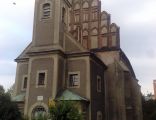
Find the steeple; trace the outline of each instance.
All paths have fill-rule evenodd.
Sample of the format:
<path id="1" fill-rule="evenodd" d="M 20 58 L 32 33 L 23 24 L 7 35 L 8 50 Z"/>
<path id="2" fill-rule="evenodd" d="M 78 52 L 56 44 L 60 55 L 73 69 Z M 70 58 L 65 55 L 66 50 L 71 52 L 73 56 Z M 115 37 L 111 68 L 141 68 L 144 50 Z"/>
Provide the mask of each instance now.
<path id="1" fill-rule="evenodd" d="M 33 33 L 33 37 L 32 44 L 33 48 L 32 50 L 55 49 L 63 49 L 63 34 L 64 30 L 66 30 L 68 26 L 67 27 L 68 20 L 67 15 L 69 11 L 70 6 L 70 2 L 67 0 L 36 0 L 35 3 L 34 22 Z"/>

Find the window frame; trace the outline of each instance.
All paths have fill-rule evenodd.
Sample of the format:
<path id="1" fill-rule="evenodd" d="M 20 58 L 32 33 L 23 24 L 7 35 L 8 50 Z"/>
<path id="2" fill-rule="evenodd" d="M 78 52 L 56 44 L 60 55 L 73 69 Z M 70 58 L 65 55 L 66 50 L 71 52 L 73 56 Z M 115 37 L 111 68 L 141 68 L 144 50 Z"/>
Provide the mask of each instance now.
<path id="1" fill-rule="evenodd" d="M 36 88 L 41 87 L 46 87 L 47 83 L 47 70 L 39 70 L 37 71 L 36 82 Z M 43 85 L 39 85 L 39 74 L 41 73 L 45 73 L 44 82 L 44 84 Z"/>
<path id="2" fill-rule="evenodd" d="M 69 88 L 80 88 L 80 71 L 77 71 L 73 72 L 68 72 L 68 80 L 67 84 L 69 85 L 67 85 L 68 87 Z M 73 75 L 76 74 L 78 75 L 78 85 L 76 86 L 70 86 L 70 75 Z"/>
<path id="3" fill-rule="evenodd" d="M 28 75 L 23 75 L 22 82 L 22 91 L 25 91 L 27 89 L 28 85 Z M 25 81 L 25 77 L 26 79 L 27 77 L 26 88 L 24 88 Z"/>
<path id="4" fill-rule="evenodd" d="M 50 2 L 45 2 L 40 5 L 40 11 L 41 9 L 40 17 L 41 22 L 42 21 L 46 21 L 52 18 L 52 2 L 48 1 Z M 45 10 L 44 7 L 45 4 L 49 4 L 49 10 Z M 49 16 L 45 17 L 44 14 L 45 12 L 49 12 Z"/>
<path id="5" fill-rule="evenodd" d="M 97 78 L 97 92 L 100 92 L 98 93 L 102 92 L 102 80 L 101 76 L 98 75 Z M 99 80 L 100 80 L 100 81 L 99 82 Z"/>

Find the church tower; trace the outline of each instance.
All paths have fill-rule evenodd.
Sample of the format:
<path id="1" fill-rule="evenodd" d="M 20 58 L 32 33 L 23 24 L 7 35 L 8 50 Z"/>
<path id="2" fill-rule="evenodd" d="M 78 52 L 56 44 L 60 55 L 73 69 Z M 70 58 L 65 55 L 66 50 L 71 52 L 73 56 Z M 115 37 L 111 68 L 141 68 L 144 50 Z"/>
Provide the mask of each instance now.
<path id="1" fill-rule="evenodd" d="M 16 78 L 15 85 L 15 93 L 18 103 L 20 100 L 20 108 L 24 115 L 28 115 L 30 118 L 35 117 L 36 111 L 40 110 L 43 112 L 48 112 L 48 103 L 49 99 L 54 99 L 56 96 L 59 90 L 64 88 L 65 84 L 65 72 L 64 64 L 65 66 L 65 61 L 63 57 L 63 52 L 65 49 L 64 45 L 65 41 L 65 33 L 69 28 L 69 19 L 68 15 L 70 10 L 71 4 L 70 0 L 36 0 L 35 3 L 34 19 L 33 34 L 32 42 L 30 44 L 19 56 L 15 61 L 17 62 Z M 19 101 L 19 96 L 23 96 L 21 98 Z"/>
<path id="2" fill-rule="evenodd" d="M 35 2 L 34 23 L 33 36 L 32 47 L 33 45 L 32 52 L 37 51 L 57 49 L 63 49 L 64 43 L 64 31 L 68 29 L 69 22 L 69 18 L 68 16 L 71 5 L 69 1 L 67 0 L 36 0 Z"/>

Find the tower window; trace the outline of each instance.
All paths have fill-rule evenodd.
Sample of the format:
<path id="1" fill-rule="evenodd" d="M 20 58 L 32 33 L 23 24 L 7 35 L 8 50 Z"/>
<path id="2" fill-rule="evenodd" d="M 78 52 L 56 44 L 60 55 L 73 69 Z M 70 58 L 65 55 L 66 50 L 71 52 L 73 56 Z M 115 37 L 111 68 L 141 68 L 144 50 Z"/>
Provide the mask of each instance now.
<path id="1" fill-rule="evenodd" d="M 65 23 L 66 23 L 66 11 L 64 7 L 62 9 L 62 22 Z"/>
<path id="2" fill-rule="evenodd" d="M 23 81 L 22 90 L 25 90 L 27 87 L 27 80 L 28 78 L 26 74 L 23 78 Z"/>
<path id="3" fill-rule="evenodd" d="M 69 81 L 68 84 L 69 82 L 69 87 L 79 87 L 80 85 L 80 74 L 77 72 L 71 72 L 73 73 L 69 73 Z"/>
<path id="4" fill-rule="evenodd" d="M 97 92 L 101 92 L 102 87 L 102 83 L 101 78 L 100 76 L 97 76 Z"/>
<path id="5" fill-rule="evenodd" d="M 45 83 L 44 84 L 45 78 L 45 73 L 39 73 L 38 84 L 39 85 L 44 85 Z"/>
<path id="6" fill-rule="evenodd" d="M 51 12 L 50 7 L 50 3 L 47 3 L 43 4 L 43 12 L 42 19 L 46 19 L 50 18 L 50 14 Z"/>
<path id="7" fill-rule="evenodd" d="M 41 87 L 39 86 L 43 87 L 41 86 L 46 86 L 47 76 L 47 71 L 46 70 L 44 71 L 38 71 L 37 74 L 37 79 L 36 83 L 37 87 Z"/>

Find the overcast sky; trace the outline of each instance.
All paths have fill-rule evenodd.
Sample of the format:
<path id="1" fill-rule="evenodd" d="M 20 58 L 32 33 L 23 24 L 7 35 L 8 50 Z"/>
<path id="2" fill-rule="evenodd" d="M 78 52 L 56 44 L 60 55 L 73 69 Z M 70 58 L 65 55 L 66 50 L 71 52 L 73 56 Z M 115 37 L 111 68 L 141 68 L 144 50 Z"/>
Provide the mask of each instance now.
<path id="1" fill-rule="evenodd" d="M 153 92 L 153 80 L 156 79 L 156 20 L 156 0 L 102 0 L 102 9 L 108 12 L 111 16 L 112 22 L 116 23 L 120 27 L 120 31 L 121 47 L 126 54 L 130 60 L 140 84 L 142 88 L 142 92 L 146 93 L 149 92 Z M 1 8 L 0 13 L 0 72 L 0 84 L 4 86 L 7 89 L 14 83 L 16 71 L 16 63 L 13 61 L 31 41 L 32 37 L 33 20 L 34 8 L 34 0 L 0 0 L 1 3 L 0 8 Z M 12 4 L 16 1 L 16 5 Z"/>

